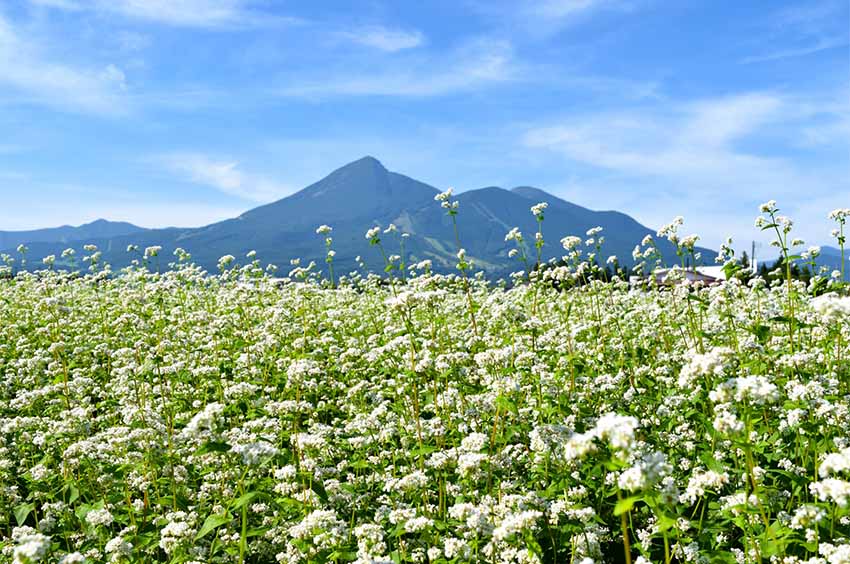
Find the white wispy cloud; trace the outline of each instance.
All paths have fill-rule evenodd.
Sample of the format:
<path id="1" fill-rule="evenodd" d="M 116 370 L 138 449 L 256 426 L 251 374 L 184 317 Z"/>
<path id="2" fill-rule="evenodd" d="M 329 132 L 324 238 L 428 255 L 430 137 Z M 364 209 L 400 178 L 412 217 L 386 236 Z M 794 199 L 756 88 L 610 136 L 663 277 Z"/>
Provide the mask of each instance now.
<path id="1" fill-rule="evenodd" d="M 810 44 L 798 47 L 793 47 L 775 50 L 758 55 L 747 56 L 740 60 L 742 64 L 749 64 L 805 56 L 823 51 L 840 47 L 850 44 L 850 40 L 845 36 L 837 36 L 814 38 Z"/>
<path id="2" fill-rule="evenodd" d="M 87 113 L 115 115 L 128 112 L 128 100 L 125 94 L 126 86 L 124 71 L 112 64 L 98 68 L 73 65 L 65 62 L 48 51 L 34 39 L 16 30 L 14 26 L 0 15 L 0 83 L 15 95 L 14 100 L 48 106 L 56 109 Z"/>
<path id="3" fill-rule="evenodd" d="M 40 6 L 68 11 L 78 11 L 83 9 L 82 5 L 76 0 L 30 0 L 30 3 L 37 6 Z"/>
<path id="4" fill-rule="evenodd" d="M 574 182 L 586 192 L 599 196 L 616 193 L 622 207 L 636 213 L 651 224 L 659 225 L 667 217 L 698 208 L 700 218 L 692 224 L 715 242 L 723 238 L 723 229 L 738 229 L 737 234 L 753 238 L 751 218 L 759 201 L 773 198 L 799 203 L 801 193 L 831 201 L 836 207 L 848 194 L 841 170 L 848 162 L 805 162 L 789 157 L 787 150 L 813 120 L 812 109 L 792 98 L 768 92 L 756 92 L 692 102 L 583 116 L 569 116 L 546 126 L 530 128 L 522 139 L 525 148 L 546 150 L 565 159 L 573 171 L 578 164 L 592 171 Z M 803 236 L 824 237 L 811 228 L 823 225 L 822 217 L 814 215 L 799 222 L 809 229 Z M 837 128 L 843 123 L 839 114 L 829 117 Z"/>
<path id="5" fill-rule="evenodd" d="M 200 185 L 212 187 L 220 192 L 256 202 L 270 202 L 293 192 L 292 187 L 278 182 L 264 175 L 247 172 L 242 169 L 238 161 L 230 159 L 219 159 L 198 153 L 176 153 L 157 156 L 150 160 L 177 174 L 185 180 Z"/>
<path id="6" fill-rule="evenodd" d="M 842 47 L 850 44 L 850 36 L 847 31 L 848 5 L 841 0 L 821 0 L 784 7 L 772 13 L 765 19 L 762 43 L 761 52 L 744 57 L 740 61 L 743 65 L 806 56 L 827 50 Z"/>
<path id="7" fill-rule="evenodd" d="M 490 84 L 509 81 L 518 78 L 521 68 L 514 56 L 512 46 L 509 42 L 501 40 L 480 39 L 468 43 L 449 53 L 397 60 L 385 65 L 386 70 L 379 72 L 354 72 L 343 70 L 330 74 L 287 85 L 277 90 L 278 94 L 285 96 L 316 98 L 339 96 L 387 96 L 420 97 L 438 96 L 471 89 Z"/>
<path id="8" fill-rule="evenodd" d="M 339 37 L 348 41 L 390 53 L 422 46 L 425 42 L 425 37 L 423 33 L 417 30 L 392 29 L 382 26 L 374 26 L 341 32 Z"/>
<path id="9" fill-rule="evenodd" d="M 491 19 L 494 23 L 514 32 L 519 29 L 532 36 L 548 36 L 603 13 L 629 12 L 637 9 L 645 0 L 542 0 L 525 2 L 488 0 L 484 1 L 471 0 L 471 6 L 479 13 Z"/>
<path id="10" fill-rule="evenodd" d="M 764 163 L 766 172 L 772 165 L 769 159 L 737 151 L 731 144 L 771 120 L 781 117 L 783 102 L 777 95 L 755 93 L 681 105 L 670 112 L 661 111 L 650 114 L 643 112 L 622 112 L 569 119 L 570 124 L 530 129 L 524 136 L 525 146 L 550 149 L 561 152 L 572 159 L 595 166 L 638 174 L 684 176 L 714 172 L 726 175 L 731 172 L 730 165 Z"/>
<path id="11" fill-rule="evenodd" d="M 529 3 L 522 8 L 525 13 L 530 14 L 543 19 L 562 19 L 575 17 L 606 6 L 617 4 L 611 0 L 544 0 L 539 2 L 533 2 Z"/>
<path id="12" fill-rule="evenodd" d="M 206 28 L 251 27 L 285 23 L 297 23 L 300 19 L 292 17 L 283 17 L 252 10 L 246 0 L 29 0 L 34 4 L 70 11 L 95 11 L 172 26 Z"/>

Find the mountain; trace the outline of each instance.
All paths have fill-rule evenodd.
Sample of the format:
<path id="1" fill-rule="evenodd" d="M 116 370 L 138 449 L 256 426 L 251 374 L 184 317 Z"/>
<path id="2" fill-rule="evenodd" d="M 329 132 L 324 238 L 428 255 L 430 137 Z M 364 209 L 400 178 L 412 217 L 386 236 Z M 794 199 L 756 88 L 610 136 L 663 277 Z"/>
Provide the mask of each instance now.
<path id="1" fill-rule="evenodd" d="M 25 231 L 0 231 L 0 249 L 15 249 L 19 244 L 40 243 L 68 243 L 78 241 L 86 241 L 96 239 L 110 238 L 123 235 L 128 235 L 141 232 L 145 229 L 126 222 L 116 222 L 99 219 L 93 222 L 74 227 L 66 225 L 58 227 Z"/>
<path id="2" fill-rule="evenodd" d="M 820 255 L 816 260 L 816 264 L 819 266 L 827 266 L 831 270 L 841 270 L 841 249 L 829 246 L 822 246 Z M 850 273 L 850 249 L 845 248 L 845 274 Z"/>
<path id="3" fill-rule="evenodd" d="M 424 259 L 431 259 L 436 270 L 449 271 L 455 269 L 457 246 L 452 220 L 433 198 L 439 193 L 436 188 L 387 169 L 374 157 L 365 157 L 340 168 L 321 180 L 288 197 L 250 210 L 237 217 L 202 227 L 139 230 L 95 235 L 80 243 L 94 243 L 103 251 L 105 260 L 117 267 L 128 264 L 133 257 L 125 252 L 129 244 L 163 247 L 163 263 L 169 262 L 173 248 L 181 247 L 190 252 L 196 262 L 213 271 L 220 256 L 231 254 L 241 259 L 249 250 L 256 250 L 261 261 L 278 265 L 282 272 L 288 272 L 290 258 L 300 257 L 304 264 L 312 259 L 324 269 L 324 237 L 315 233 L 318 225 L 327 224 L 333 227 L 334 266 L 337 273 L 345 273 L 356 268 L 355 256 L 361 256 L 374 272 L 383 268 L 380 251 L 370 247 L 364 235 L 368 228 L 394 223 L 399 230 L 411 234 L 404 242 L 407 264 Z M 458 193 L 459 211 L 457 218 L 459 240 L 476 266 L 495 276 L 521 268 L 520 264 L 507 256 L 514 243 L 505 241 L 505 233 L 517 226 L 524 234 L 532 261 L 537 224 L 529 208 L 539 202 L 548 202 L 543 229 L 545 241 L 543 260 L 564 255 L 559 240 L 568 234 L 584 237 L 587 230 L 601 225 L 605 239 L 600 259 L 616 254 L 623 264 L 632 264 L 631 251 L 645 236 L 654 232 L 623 213 L 612 211 L 594 211 L 563 200 L 537 188 L 523 186 L 508 190 L 496 186 Z M 66 245 L 42 239 L 28 241 L 31 257 L 59 254 Z M 387 254 L 400 253 L 400 233 L 380 235 Z M 657 242 L 669 262 L 676 262 L 674 248 L 665 240 Z M 711 263 L 714 253 L 702 248 L 704 262 Z"/>

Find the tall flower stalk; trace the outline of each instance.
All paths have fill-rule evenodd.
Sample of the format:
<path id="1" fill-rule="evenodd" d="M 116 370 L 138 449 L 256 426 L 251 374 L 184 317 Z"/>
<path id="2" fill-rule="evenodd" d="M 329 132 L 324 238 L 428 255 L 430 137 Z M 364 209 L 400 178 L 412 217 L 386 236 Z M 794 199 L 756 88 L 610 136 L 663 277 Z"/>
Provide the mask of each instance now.
<path id="1" fill-rule="evenodd" d="M 467 271 L 472 265 L 467 261 L 466 252 L 461 244 L 457 220 L 459 201 L 451 199 L 453 194 L 453 188 L 449 188 L 445 191 L 435 196 L 435 201 L 441 202 L 441 207 L 447 210 L 447 215 L 451 218 L 455 240 L 457 247 L 457 257 L 458 261 L 456 267 L 461 273 L 464 291 L 467 298 L 469 315 L 475 338 L 479 337 L 478 329 L 475 314 L 475 306 L 469 281 Z"/>

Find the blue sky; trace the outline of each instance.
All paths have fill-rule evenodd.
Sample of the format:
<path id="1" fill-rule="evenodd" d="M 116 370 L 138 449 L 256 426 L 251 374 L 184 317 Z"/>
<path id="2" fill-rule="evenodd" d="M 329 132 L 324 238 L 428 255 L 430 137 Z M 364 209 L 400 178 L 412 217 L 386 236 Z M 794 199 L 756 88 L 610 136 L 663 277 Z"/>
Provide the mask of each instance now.
<path id="1" fill-rule="evenodd" d="M 533 185 L 593 209 L 621 209 L 654 228 L 682 214 L 686 231 L 700 233 L 705 244 L 716 245 L 728 234 L 744 246 L 755 234 L 752 224 L 759 203 L 772 198 L 796 220 L 797 232 L 810 243 L 829 243 L 828 210 L 850 206 L 850 19 L 848 1 L 624 0 L 290 2 L 263 0 L 6 0 L 0 5 L 0 231 L 80 223 L 100 217 L 128 220 L 144 226 L 200 226 L 294 192 L 343 164 L 370 153 L 391 169 L 443 188 Z"/>

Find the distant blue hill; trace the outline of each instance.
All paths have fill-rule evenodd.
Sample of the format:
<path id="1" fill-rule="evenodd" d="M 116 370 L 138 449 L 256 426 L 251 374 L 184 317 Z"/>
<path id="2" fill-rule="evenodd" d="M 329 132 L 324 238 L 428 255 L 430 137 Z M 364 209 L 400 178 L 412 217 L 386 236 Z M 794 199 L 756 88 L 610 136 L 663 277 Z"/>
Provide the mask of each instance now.
<path id="1" fill-rule="evenodd" d="M 816 260 L 816 264 L 819 266 L 826 266 L 833 270 L 841 270 L 841 252 L 839 248 L 828 246 L 822 246 L 820 255 Z M 850 273 L 850 249 L 845 248 L 845 273 Z"/>
<path id="2" fill-rule="evenodd" d="M 451 221 L 434 197 L 438 189 L 387 169 L 374 157 L 364 157 L 332 172 L 323 179 L 286 198 L 250 210 L 235 218 L 198 228 L 143 229 L 127 224 L 97 222 L 99 231 L 88 226 L 2 233 L 0 248 L 10 253 L 19 242 L 30 246 L 30 258 L 60 253 L 66 247 L 94 243 L 104 252 L 104 258 L 116 268 L 128 264 L 132 257 L 126 253 L 127 244 L 162 246 L 166 263 L 175 247 L 182 247 L 191 253 L 195 261 L 208 269 L 214 269 L 219 257 L 228 253 L 240 258 L 253 249 L 264 263 L 276 264 L 286 273 L 291 258 L 300 258 L 305 262 L 314 260 L 324 268 L 324 242 L 314 231 L 321 223 L 333 226 L 336 271 L 340 274 L 356 268 L 355 256 L 362 256 L 373 271 L 380 271 L 382 266 L 378 251 L 370 247 L 363 234 L 372 226 L 393 223 L 410 235 L 405 244 L 407 263 L 430 258 L 436 270 L 447 271 L 454 269 L 457 246 Z M 564 254 L 559 239 L 570 234 L 584 237 L 587 230 L 601 226 L 605 237 L 600 260 L 616 254 L 622 264 L 632 264 L 631 251 L 646 235 L 656 231 L 617 211 L 594 211 L 563 200 L 537 188 L 523 186 L 508 190 L 494 186 L 457 194 L 460 205 L 458 219 L 460 241 L 477 267 L 495 276 L 520 268 L 518 261 L 507 257 L 513 243 L 504 241 L 505 233 L 517 226 L 524 234 L 533 255 L 534 234 L 538 226 L 529 208 L 537 202 L 549 202 L 543 226 L 546 243 L 543 249 L 544 260 Z M 665 239 L 657 243 L 670 263 L 676 262 L 675 250 Z M 399 252 L 398 239 L 388 234 L 382 238 L 389 254 Z M 701 248 L 704 263 L 712 264 L 715 252 Z"/>
<path id="3" fill-rule="evenodd" d="M 116 222 L 99 219 L 93 222 L 74 227 L 67 225 L 59 227 L 24 231 L 0 231 L 0 249 L 14 249 L 20 244 L 45 243 L 67 243 L 117 237 L 124 235 L 130 235 L 144 231 L 145 229 L 126 222 Z"/>

